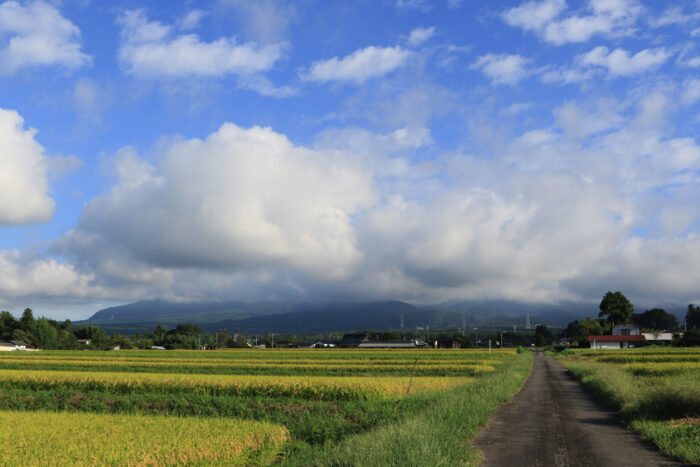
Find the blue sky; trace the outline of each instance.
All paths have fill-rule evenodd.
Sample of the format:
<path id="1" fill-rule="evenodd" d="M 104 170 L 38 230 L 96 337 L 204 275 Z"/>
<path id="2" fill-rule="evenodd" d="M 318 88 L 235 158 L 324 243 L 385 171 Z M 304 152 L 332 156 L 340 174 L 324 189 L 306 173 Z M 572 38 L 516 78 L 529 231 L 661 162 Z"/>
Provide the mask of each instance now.
<path id="1" fill-rule="evenodd" d="M 478 2 L 473 0 L 320 1 L 100 2 L 51 2 L 0 1 L 0 307 L 16 312 L 27 306 L 51 317 L 81 319 L 102 306 L 148 298 L 183 300 L 240 299 L 356 300 L 392 298 L 425 304 L 460 298 L 505 299 L 533 302 L 598 301 L 607 290 L 621 290 L 641 306 L 700 303 L 700 148 L 696 139 L 700 98 L 700 2 L 641 2 L 631 0 Z"/>

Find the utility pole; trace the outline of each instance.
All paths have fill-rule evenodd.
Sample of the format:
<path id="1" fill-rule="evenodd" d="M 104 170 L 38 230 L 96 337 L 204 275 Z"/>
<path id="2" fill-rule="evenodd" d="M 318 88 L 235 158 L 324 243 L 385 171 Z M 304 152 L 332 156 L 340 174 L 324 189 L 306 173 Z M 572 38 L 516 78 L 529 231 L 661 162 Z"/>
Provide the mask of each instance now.
<path id="1" fill-rule="evenodd" d="M 478 328 L 476 327 L 474 328 L 475 334 L 475 348 L 478 347 Z"/>
<path id="2" fill-rule="evenodd" d="M 271 348 L 274 348 L 274 333 L 271 333 Z"/>

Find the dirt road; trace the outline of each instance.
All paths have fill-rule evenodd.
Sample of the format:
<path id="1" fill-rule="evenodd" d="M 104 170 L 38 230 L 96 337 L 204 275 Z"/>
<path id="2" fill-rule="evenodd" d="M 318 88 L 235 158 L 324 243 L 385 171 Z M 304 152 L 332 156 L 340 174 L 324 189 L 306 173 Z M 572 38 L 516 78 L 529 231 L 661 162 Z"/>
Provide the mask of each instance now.
<path id="1" fill-rule="evenodd" d="M 500 407 L 475 443 L 485 456 L 482 466 L 593 466 L 601 467 L 681 465 L 665 457 L 661 453 L 645 444 L 635 435 L 627 430 L 616 415 L 599 403 L 553 358 L 544 356 L 541 352 L 536 352 L 532 373 L 521 391 L 512 402 Z"/>

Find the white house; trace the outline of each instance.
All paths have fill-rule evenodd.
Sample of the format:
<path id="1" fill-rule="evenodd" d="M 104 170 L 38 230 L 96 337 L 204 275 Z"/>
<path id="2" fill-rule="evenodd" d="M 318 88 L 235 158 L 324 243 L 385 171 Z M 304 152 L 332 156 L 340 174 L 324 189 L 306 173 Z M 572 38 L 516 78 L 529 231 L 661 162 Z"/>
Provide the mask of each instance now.
<path id="1" fill-rule="evenodd" d="M 591 344 L 591 349 L 618 349 L 634 347 L 638 344 L 645 341 L 645 336 L 641 335 L 593 335 L 588 336 L 588 340 Z"/>
<path id="2" fill-rule="evenodd" d="M 631 324 L 625 324 L 621 325 L 617 325 L 613 326 L 612 331 L 612 335 L 617 336 L 637 336 L 641 335 L 639 326 Z"/>
<path id="3" fill-rule="evenodd" d="M 26 346 L 27 345 L 22 342 L 18 341 L 13 341 L 9 342 L 0 342 L 0 351 L 11 351 L 26 350 Z"/>
<path id="4" fill-rule="evenodd" d="M 674 333 L 670 330 L 664 330 L 654 333 L 642 333 L 646 340 L 649 341 L 664 342 L 668 342 L 672 341 Z"/>

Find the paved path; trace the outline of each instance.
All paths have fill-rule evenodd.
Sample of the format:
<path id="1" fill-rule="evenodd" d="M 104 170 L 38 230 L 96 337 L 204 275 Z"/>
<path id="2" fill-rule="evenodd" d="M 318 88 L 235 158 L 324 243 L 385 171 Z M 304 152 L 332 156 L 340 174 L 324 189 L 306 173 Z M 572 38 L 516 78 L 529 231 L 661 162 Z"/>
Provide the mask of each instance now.
<path id="1" fill-rule="evenodd" d="M 520 393 L 516 395 L 513 401 L 499 408 L 475 444 L 484 454 L 483 466 L 587 466 L 608 467 L 633 466 L 637 467 L 679 465 L 645 444 L 634 434 L 626 430 L 616 414 L 599 403 L 553 358 L 544 356 L 541 352 L 536 352 L 532 373 Z"/>

